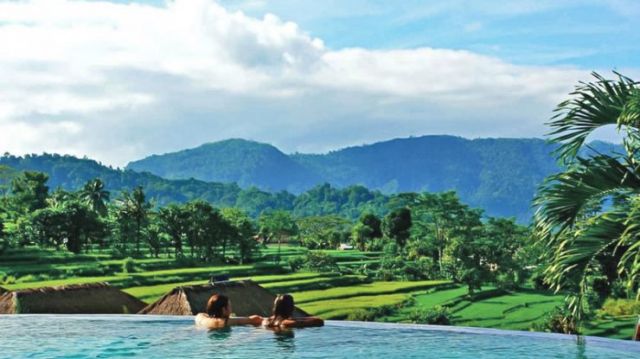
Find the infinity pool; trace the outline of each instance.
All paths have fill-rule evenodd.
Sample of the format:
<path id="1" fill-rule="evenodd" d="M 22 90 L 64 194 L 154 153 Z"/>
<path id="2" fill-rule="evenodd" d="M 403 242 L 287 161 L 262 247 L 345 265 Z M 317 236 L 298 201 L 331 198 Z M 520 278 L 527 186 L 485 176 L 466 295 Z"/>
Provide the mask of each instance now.
<path id="1" fill-rule="evenodd" d="M 640 343 L 588 337 L 579 345 L 573 336 L 465 328 L 330 321 L 322 328 L 299 329 L 283 333 L 276 333 L 260 328 L 242 327 L 213 331 L 195 329 L 191 318 L 158 316 L 112 316 L 30 315 L 0 316 L 0 358 L 118 358 L 122 357 L 163 358 L 344 358 L 536 358 L 640 358 Z"/>

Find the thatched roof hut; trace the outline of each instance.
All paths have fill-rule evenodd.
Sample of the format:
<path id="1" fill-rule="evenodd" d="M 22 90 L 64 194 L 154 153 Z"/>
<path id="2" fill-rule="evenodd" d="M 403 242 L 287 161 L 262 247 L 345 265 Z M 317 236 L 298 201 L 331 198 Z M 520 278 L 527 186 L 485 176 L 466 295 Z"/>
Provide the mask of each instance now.
<path id="1" fill-rule="evenodd" d="M 73 285 L 19 290 L 0 294 L 0 314 L 24 314 L 28 313 L 49 314 L 130 314 L 136 313 L 146 306 L 144 302 L 105 283 L 92 283 L 94 284 Z"/>
<path id="2" fill-rule="evenodd" d="M 271 312 L 276 296 L 264 288 L 250 280 L 244 280 L 240 281 L 234 281 L 216 282 L 212 284 L 191 286 L 176 287 L 157 301 L 143 309 L 139 314 L 180 315 L 193 315 L 205 311 L 206 304 L 209 298 L 214 294 L 223 294 L 229 297 L 231 301 L 234 314 L 238 316 L 248 316 L 256 314 L 263 316 L 269 316 Z M 295 309 L 294 316 L 307 316 L 308 314 L 298 308 Z"/>

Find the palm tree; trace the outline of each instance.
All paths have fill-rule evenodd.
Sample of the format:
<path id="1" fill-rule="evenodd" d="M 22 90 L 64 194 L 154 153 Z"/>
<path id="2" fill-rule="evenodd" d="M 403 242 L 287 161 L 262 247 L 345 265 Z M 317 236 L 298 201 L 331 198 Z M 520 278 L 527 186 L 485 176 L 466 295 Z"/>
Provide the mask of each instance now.
<path id="1" fill-rule="evenodd" d="M 128 198 L 127 205 L 129 214 L 134 221 L 135 225 L 136 243 L 136 253 L 140 256 L 140 245 L 143 229 L 146 225 L 148 217 L 148 213 L 151 207 L 151 206 L 147 201 L 143 190 L 141 186 L 137 186 Z"/>
<path id="2" fill-rule="evenodd" d="M 617 73 L 617 80 L 608 80 L 594 72 L 595 81 L 587 83 L 581 82 L 571 94 L 570 99 L 561 103 L 550 123 L 550 142 L 557 144 L 556 155 L 565 165 L 566 170 L 548 178 L 540 188 L 534 203 L 537 208 L 535 216 L 535 225 L 537 236 L 546 249 L 549 265 L 545 273 L 547 281 L 557 290 L 566 290 L 570 282 L 577 284 L 576 296 L 569 303 L 576 318 L 580 319 L 584 305 L 583 298 L 588 286 L 587 276 L 597 269 L 603 258 L 614 262 L 614 274 L 627 282 L 629 290 L 637 290 L 637 281 L 640 277 L 640 164 L 638 154 L 640 150 L 640 88 L 638 83 Z M 613 125 L 623 137 L 624 153 L 597 154 L 584 156 L 584 150 L 590 148 L 585 142 L 591 133 L 603 127 Z"/>
<path id="3" fill-rule="evenodd" d="M 93 211 L 97 213 L 101 216 L 106 216 L 107 212 L 107 208 L 106 203 L 109 202 L 110 197 L 110 193 L 104 189 L 104 183 L 98 178 L 96 178 L 87 182 L 84 186 L 80 193 L 81 198 L 88 204 Z"/>

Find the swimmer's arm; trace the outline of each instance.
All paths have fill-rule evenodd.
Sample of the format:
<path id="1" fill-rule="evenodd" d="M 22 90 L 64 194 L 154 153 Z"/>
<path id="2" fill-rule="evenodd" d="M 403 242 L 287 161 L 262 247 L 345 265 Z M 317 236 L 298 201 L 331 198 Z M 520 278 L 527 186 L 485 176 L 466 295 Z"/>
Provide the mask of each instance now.
<path id="1" fill-rule="evenodd" d="M 315 327 L 320 327 L 324 325 L 324 320 L 316 317 L 305 317 L 303 318 L 288 319 L 281 322 L 280 325 L 281 327 L 290 328 Z"/>
<path id="2" fill-rule="evenodd" d="M 249 317 L 230 317 L 227 322 L 228 326 L 241 325 L 253 325 L 258 326 L 262 324 L 263 318 L 257 315 L 253 315 Z"/>

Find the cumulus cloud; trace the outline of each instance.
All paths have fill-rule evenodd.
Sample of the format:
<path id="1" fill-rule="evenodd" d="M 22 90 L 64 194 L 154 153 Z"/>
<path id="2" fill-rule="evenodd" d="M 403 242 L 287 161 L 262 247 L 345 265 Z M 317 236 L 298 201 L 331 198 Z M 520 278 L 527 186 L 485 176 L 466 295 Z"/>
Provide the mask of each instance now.
<path id="1" fill-rule="evenodd" d="M 398 50 L 332 49 L 291 22 L 284 21 L 273 15 L 255 18 L 225 9 L 216 2 L 204 0 L 175 0 L 160 6 L 87 1 L 35 0 L 0 3 L 0 128 L 0 151 L 23 153 L 47 151 L 86 155 L 118 166 L 147 154 L 171 151 L 229 137 L 242 137 L 273 143 L 288 151 L 323 151 L 343 146 L 401 136 L 442 133 L 474 137 L 497 136 L 541 136 L 552 107 L 559 102 L 579 79 L 586 79 L 589 73 L 577 68 L 520 66 L 466 51 L 426 48 Z"/>

